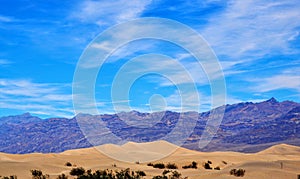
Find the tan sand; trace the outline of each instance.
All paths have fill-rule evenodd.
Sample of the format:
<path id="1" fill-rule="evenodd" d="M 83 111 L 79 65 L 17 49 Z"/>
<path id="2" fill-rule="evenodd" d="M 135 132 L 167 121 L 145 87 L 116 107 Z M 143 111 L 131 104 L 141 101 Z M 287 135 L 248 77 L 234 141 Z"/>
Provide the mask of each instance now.
<path id="1" fill-rule="evenodd" d="M 70 162 L 74 165 L 94 170 L 101 169 L 110 169 L 114 170 L 130 168 L 134 170 L 142 170 L 146 172 L 148 178 L 161 174 L 163 170 L 157 169 L 147 166 L 147 163 L 136 164 L 137 161 L 141 162 L 149 159 L 165 157 L 151 163 L 161 162 L 166 163 L 174 163 L 179 167 L 178 171 L 191 179 L 214 179 L 237 178 L 229 174 L 229 171 L 234 168 L 242 168 L 246 170 L 245 176 L 242 178 L 249 179 L 263 179 L 267 178 L 278 179 L 296 179 L 298 174 L 300 175 L 300 147 L 297 147 L 284 144 L 277 145 L 263 151 L 253 154 L 246 154 L 234 152 L 210 152 L 206 153 L 194 151 L 178 147 L 165 141 L 156 141 L 158 142 L 144 143 L 140 144 L 131 142 L 120 146 L 109 144 L 93 148 L 71 150 L 56 154 L 42 154 L 38 153 L 21 155 L 0 153 L 0 175 L 4 176 L 17 175 L 19 179 L 31 179 L 30 169 L 40 169 L 45 173 L 49 174 L 51 178 L 55 179 L 57 175 L 63 173 L 68 174 L 72 167 L 65 166 L 65 162 Z M 109 157 L 99 152 L 99 148 L 107 151 L 111 154 L 115 154 L 114 157 L 118 156 L 132 162 L 123 162 Z M 221 170 L 205 170 L 201 165 L 209 159 L 212 163 L 212 167 L 220 166 Z M 190 164 L 193 160 L 198 163 L 198 169 L 182 169 L 182 166 Z M 173 150 L 176 150 L 170 156 L 165 156 Z"/>

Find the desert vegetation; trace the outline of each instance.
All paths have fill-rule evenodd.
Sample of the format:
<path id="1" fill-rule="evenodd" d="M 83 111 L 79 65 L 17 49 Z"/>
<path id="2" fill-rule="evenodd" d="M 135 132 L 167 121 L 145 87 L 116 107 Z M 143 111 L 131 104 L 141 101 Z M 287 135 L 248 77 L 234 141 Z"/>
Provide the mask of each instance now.
<path id="1" fill-rule="evenodd" d="M 49 179 L 50 178 L 48 174 L 42 174 L 44 173 L 40 170 L 36 169 L 32 170 L 30 170 L 30 171 L 32 175 L 32 179 Z"/>
<path id="2" fill-rule="evenodd" d="M 69 162 L 67 162 L 66 161 L 65 166 L 71 167 L 73 165 Z"/>
<path id="3" fill-rule="evenodd" d="M 146 176 L 147 176 L 145 172 L 140 170 L 134 171 L 129 168 L 121 170 L 114 170 L 116 171 L 106 169 L 104 170 L 97 170 L 93 172 L 92 170 L 87 170 L 82 167 L 78 167 L 76 168 L 72 168 L 69 173 L 72 176 L 77 178 L 75 179 L 141 179 Z M 169 170 L 164 170 L 161 175 L 158 175 L 151 178 L 153 179 L 183 179 L 181 173 L 180 173 L 176 170 L 171 170 L 176 168 L 177 170 L 177 165 L 173 163 L 168 163 L 166 166 L 173 169 Z M 30 170 L 32 177 L 32 179 L 48 179 L 50 178 L 48 174 L 43 174 L 42 170 L 35 169 L 34 170 Z M 56 179 L 68 179 L 68 176 L 65 174 L 61 174 L 56 177 Z M 17 179 L 17 176 L 11 176 L 9 177 L 3 177 L 0 179 Z M 183 178 L 187 179 L 187 177 Z M 162 163 L 157 163 L 160 164 Z"/>
<path id="4" fill-rule="evenodd" d="M 167 169 L 178 169 L 177 165 L 174 163 L 168 163 L 166 166 Z"/>
<path id="5" fill-rule="evenodd" d="M 105 169 L 107 170 L 97 170 L 93 172 L 91 171 L 93 170 L 86 170 L 82 167 L 78 167 L 76 168 L 72 168 L 69 174 L 77 179 L 141 179 L 147 175 L 144 171 L 137 170 L 139 171 L 134 171 L 128 168 L 123 170 L 114 170 L 116 171 Z M 43 174 L 42 170 L 34 169 L 30 171 L 32 178 L 33 179 L 50 179 L 50 176 L 47 174 Z M 9 176 L 1 176 L 0 174 L 0 179 L 17 179 L 17 176 L 13 175 Z M 66 174 L 62 173 L 55 178 L 58 179 L 68 179 L 68 177 Z M 173 172 L 172 176 L 178 176 L 177 172 Z M 169 178 L 172 179 L 178 179 L 176 178 Z"/>
<path id="6" fill-rule="evenodd" d="M 117 171 L 119 170 L 114 171 L 110 170 L 98 170 L 94 172 L 93 172 L 90 170 L 86 170 L 81 167 L 77 168 L 73 168 L 70 173 L 70 175 L 78 177 L 76 178 L 79 179 L 97 179 L 101 178 L 106 179 L 140 179 L 147 175 L 146 174 L 146 173 L 142 171 L 134 171 L 129 169 L 129 168 L 123 170 Z"/>
<path id="7" fill-rule="evenodd" d="M 233 169 L 230 171 L 230 175 L 233 175 L 237 177 L 243 177 L 245 174 L 245 170 L 243 169 Z"/>
<path id="8" fill-rule="evenodd" d="M 163 163 L 158 163 L 152 164 L 154 163 L 148 163 L 147 166 L 152 166 L 154 168 L 163 169 L 167 168 L 168 169 L 178 169 L 178 166 L 174 163 L 167 163 L 166 165 Z"/>
<path id="9" fill-rule="evenodd" d="M 1 179 L 17 179 L 17 176 L 13 175 L 9 176 L 0 176 Z"/>
<path id="10" fill-rule="evenodd" d="M 155 163 L 157 164 L 153 164 L 153 168 L 165 169 L 163 168 L 165 168 L 165 164 L 161 163 Z"/>
<path id="11" fill-rule="evenodd" d="M 210 161 L 208 161 L 203 164 L 204 169 L 207 169 L 211 170 L 212 168 L 210 165 L 213 163 Z"/>
<path id="12" fill-rule="evenodd" d="M 192 163 L 188 165 L 182 166 L 183 169 L 194 168 L 192 169 L 197 169 L 197 162 L 193 161 Z"/>
<path id="13" fill-rule="evenodd" d="M 59 174 L 55 179 L 68 179 L 68 177 L 79 179 L 141 179 L 147 176 L 145 172 L 140 170 L 134 171 L 129 168 L 120 170 L 114 170 L 108 169 L 92 171 L 91 169 L 87 170 L 82 167 L 77 167 L 70 162 L 66 162 L 63 166 L 74 167 L 70 169 L 69 176 L 65 173 Z M 182 178 L 182 174 L 177 171 L 178 167 L 175 163 L 170 163 L 165 164 L 161 162 L 157 163 L 149 163 L 146 165 L 155 168 L 160 169 L 164 169 L 161 175 L 153 176 L 152 179 L 187 179 L 187 177 Z M 29 171 L 31 172 L 32 179 L 48 179 L 51 177 L 47 174 L 44 174 L 41 170 L 37 169 L 33 169 Z M 229 174 L 236 176 L 244 176 L 245 170 L 241 169 L 233 169 Z M 192 168 L 193 169 L 197 169 L 198 162 L 193 161 L 189 164 L 181 167 L 184 169 Z M 206 169 L 214 169 L 210 165 L 213 163 L 209 160 L 202 165 Z M 17 179 L 18 176 L 12 175 L 10 176 L 0 176 L 0 179 Z M 220 170 L 220 167 L 215 167 L 214 170 Z"/>
<path id="14" fill-rule="evenodd" d="M 181 175 L 182 174 L 177 171 L 176 170 L 172 171 L 168 170 L 164 170 L 162 173 L 162 175 L 155 176 L 151 179 L 182 179 Z M 184 178 L 187 179 L 187 177 Z"/>
<path id="15" fill-rule="evenodd" d="M 68 179 L 68 175 L 67 177 L 65 174 L 61 174 L 56 178 L 59 179 Z"/>
<path id="16" fill-rule="evenodd" d="M 220 170 L 220 167 L 218 166 L 213 169 L 215 170 Z"/>

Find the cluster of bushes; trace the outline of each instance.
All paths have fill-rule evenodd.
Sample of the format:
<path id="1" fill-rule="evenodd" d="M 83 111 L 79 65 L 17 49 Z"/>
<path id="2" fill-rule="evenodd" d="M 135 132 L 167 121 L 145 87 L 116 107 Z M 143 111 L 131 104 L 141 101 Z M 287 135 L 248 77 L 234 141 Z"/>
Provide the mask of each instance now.
<path id="1" fill-rule="evenodd" d="M 68 177 L 64 174 L 62 174 L 58 176 L 57 179 L 68 179 Z"/>
<path id="2" fill-rule="evenodd" d="M 47 174 L 43 174 L 41 170 L 35 170 L 37 169 L 33 170 L 30 170 L 32 175 L 32 179 L 49 179 L 49 175 Z"/>
<path id="3" fill-rule="evenodd" d="M 78 168 L 72 168 L 69 174 L 72 176 L 76 177 L 78 179 L 101 179 L 99 178 L 108 179 L 140 179 L 147 175 L 144 171 L 132 171 L 128 168 L 124 170 L 119 171 L 105 170 L 98 170 L 94 172 L 91 171 L 93 170 L 85 170 L 85 169 L 81 167 L 76 167 Z M 32 178 L 33 179 L 49 179 L 49 175 L 46 174 L 44 175 L 41 170 L 31 170 Z M 64 174 L 62 174 L 57 177 L 57 179 L 69 179 L 67 178 L 69 177 Z M 17 179 L 16 177 L 14 178 L 9 177 L 5 178 L 2 179 Z"/>
<path id="4" fill-rule="evenodd" d="M 216 168 L 211 167 L 212 162 L 208 160 L 207 162 L 203 163 L 203 168 L 208 170 L 212 170 L 212 169 L 216 170 L 220 170 L 221 168 L 219 166 L 215 167 Z M 192 168 L 195 169 L 199 168 L 196 166 L 198 165 L 197 162 L 193 161 L 192 163 L 188 165 L 182 166 L 183 170 L 184 169 Z"/>
<path id="5" fill-rule="evenodd" d="M 116 171 L 108 170 L 98 170 L 94 172 L 90 170 L 86 170 L 80 166 L 76 168 L 72 168 L 69 174 L 73 176 L 77 177 L 77 179 L 97 179 L 101 178 L 110 179 L 140 179 L 147 175 L 144 171 L 133 171 L 128 168 L 124 170 L 119 171 L 115 170 Z M 153 179 L 181 179 L 181 175 L 178 171 L 174 170 L 164 170 L 162 175 L 154 176 Z M 160 163 L 148 163 L 147 165 L 154 168 L 163 169 L 179 169 L 175 163 L 166 163 L 168 164 Z M 49 175 L 44 173 L 40 170 L 35 169 L 30 171 L 32 175 L 32 179 L 49 179 Z M 240 169 L 232 169 L 229 174 L 240 177 L 244 176 L 246 170 Z M 192 163 L 188 165 L 182 166 L 183 169 L 192 168 L 197 169 L 197 162 L 193 161 Z M 212 170 L 213 168 L 211 166 L 212 162 L 208 160 L 208 161 L 203 164 L 203 168 Z M 4 175 L 4 177 L 0 176 L 0 179 L 17 179 L 17 176 L 12 175 L 8 177 Z M 68 179 L 68 175 L 62 174 L 57 177 L 57 179 Z M 69 162 L 65 162 L 65 166 L 72 167 L 77 165 L 73 165 Z M 214 170 L 220 170 L 220 167 L 215 167 Z"/>
<path id="6" fill-rule="evenodd" d="M 203 164 L 204 169 L 212 170 L 212 169 L 216 170 L 220 170 L 220 167 L 218 166 L 214 168 L 213 169 L 210 165 L 212 164 L 212 162 L 208 160 L 208 161 Z"/>
<path id="7" fill-rule="evenodd" d="M 1 179 L 17 179 L 17 176 L 13 175 L 9 176 L 0 176 Z"/>
<path id="8" fill-rule="evenodd" d="M 211 171 L 212 167 L 210 166 L 212 163 L 212 162 L 208 160 L 208 161 L 203 164 L 204 169 L 210 169 Z"/>
<path id="9" fill-rule="evenodd" d="M 79 168 L 74 168 L 70 171 L 70 175 L 75 176 L 77 176 L 77 179 L 97 179 L 101 178 L 110 179 L 140 179 L 145 176 L 146 176 L 146 173 L 142 171 L 132 171 L 128 168 L 124 170 L 119 171 L 105 170 L 98 170 L 94 172 L 90 171 L 92 170 L 87 170 L 87 171 L 83 168 L 81 167 L 77 167 Z"/>
<path id="10" fill-rule="evenodd" d="M 230 171 L 230 175 L 233 175 L 237 177 L 243 177 L 245 174 L 245 170 L 243 169 L 233 169 Z"/>
<path id="11" fill-rule="evenodd" d="M 177 165 L 174 163 L 169 163 L 165 165 L 164 163 L 160 163 L 152 164 L 154 163 L 149 163 L 146 165 L 151 166 L 154 168 L 165 169 L 165 168 L 170 169 L 178 169 Z"/>
<path id="12" fill-rule="evenodd" d="M 166 166 L 167 169 L 178 169 L 177 165 L 174 163 L 168 163 Z"/>
<path id="13" fill-rule="evenodd" d="M 184 169 L 192 168 L 197 169 L 197 162 L 194 161 L 189 165 L 182 166 L 183 170 Z"/>
<path id="14" fill-rule="evenodd" d="M 176 171 L 164 170 L 162 174 L 162 175 L 155 176 L 151 179 L 182 179 L 181 174 L 180 172 L 179 174 L 179 172 L 175 170 Z M 187 179 L 187 178 L 188 177 L 184 178 Z M 167 176 L 168 175 L 170 176 Z"/>
<path id="15" fill-rule="evenodd" d="M 157 164 L 153 164 L 153 168 L 165 169 L 163 168 L 165 168 L 165 164 L 161 163 L 155 163 Z"/>

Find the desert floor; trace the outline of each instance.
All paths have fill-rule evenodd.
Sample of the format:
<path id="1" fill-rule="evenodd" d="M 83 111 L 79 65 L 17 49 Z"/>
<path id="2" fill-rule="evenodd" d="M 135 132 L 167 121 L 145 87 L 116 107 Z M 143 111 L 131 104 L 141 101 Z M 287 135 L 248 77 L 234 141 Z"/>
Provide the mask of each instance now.
<path id="1" fill-rule="evenodd" d="M 38 153 L 20 155 L 18 154 L 10 154 L 0 153 L 0 176 L 16 175 L 20 179 L 27 179 L 31 178 L 30 169 L 41 169 L 45 174 L 49 174 L 51 178 L 55 179 L 58 174 L 65 173 L 71 178 L 68 172 L 74 167 L 81 167 L 94 170 L 103 169 L 108 169 L 117 170 L 129 168 L 133 170 L 142 170 L 148 175 L 144 178 L 151 178 L 162 173 L 163 169 L 155 169 L 146 165 L 150 161 L 154 163 L 162 162 L 166 164 L 170 162 L 177 165 L 182 176 L 191 179 L 217 179 L 238 178 L 229 174 L 230 170 L 234 168 L 238 169 L 241 168 L 246 170 L 245 176 L 242 178 L 249 179 L 297 179 L 297 175 L 300 175 L 300 148 L 284 144 L 274 146 L 258 153 L 252 154 L 248 154 L 233 152 L 216 152 L 206 153 L 194 151 L 178 147 L 163 141 L 140 144 L 130 142 L 121 146 L 110 145 L 106 145 L 94 148 L 79 149 L 66 151 L 61 153 L 42 154 Z M 212 162 L 212 167 L 220 166 L 221 170 L 207 170 L 202 167 L 202 164 L 209 160 Z M 198 169 L 182 169 L 182 166 L 190 164 L 195 160 L 198 164 Z M 71 167 L 65 166 L 66 162 L 70 162 L 74 165 Z M 119 157 L 123 161 L 115 160 Z M 99 150 L 106 153 L 106 155 L 102 154 Z M 109 158 L 107 155 L 114 156 Z M 139 160 L 139 164 L 135 163 Z"/>

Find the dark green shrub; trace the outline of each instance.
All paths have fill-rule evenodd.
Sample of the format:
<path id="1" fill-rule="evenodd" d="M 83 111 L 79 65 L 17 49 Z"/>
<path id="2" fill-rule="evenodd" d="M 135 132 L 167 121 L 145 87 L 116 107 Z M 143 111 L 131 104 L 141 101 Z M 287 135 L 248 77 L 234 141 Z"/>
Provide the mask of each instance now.
<path id="1" fill-rule="evenodd" d="M 211 169 L 213 168 L 209 165 L 211 164 L 207 162 L 202 166 L 206 169 Z"/>
<path id="2" fill-rule="evenodd" d="M 166 166 L 162 163 L 157 163 L 152 166 L 155 168 L 164 169 L 165 167 Z"/>
<path id="3" fill-rule="evenodd" d="M 58 176 L 57 179 L 68 179 L 68 177 L 64 174 L 62 174 Z"/>
<path id="4" fill-rule="evenodd" d="M 30 170 L 32 175 L 32 179 L 48 179 L 49 177 L 49 175 L 47 174 L 43 175 L 42 171 L 41 170 L 33 169 L 35 170 Z"/>
<path id="5" fill-rule="evenodd" d="M 177 171 L 172 171 L 172 176 L 171 174 L 170 179 L 179 179 L 181 177 L 181 173 L 180 173 Z"/>
<path id="6" fill-rule="evenodd" d="M 110 170 L 96 170 L 98 171 L 94 171 L 96 172 L 92 174 L 94 178 L 97 178 L 95 179 L 100 178 L 107 179 L 111 179 L 115 178 L 115 176 L 112 170 L 108 171 Z"/>
<path id="7" fill-rule="evenodd" d="M 184 169 L 187 169 L 192 167 L 190 165 L 186 165 L 181 167 Z"/>
<path id="8" fill-rule="evenodd" d="M 233 169 L 230 171 L 230 175 L 233 175 L 237 177 L 243 177 L 245 174 L 245 170 L 243 169 Z"/>
<path id="9" fill-rule="evenodd" d="M 13 175 L 9 176 L 4 176 L 0 179 L 17 179 L 17 176 Z M 0 175 L 0 177 L 1 177 L 1 176 Z"/>
<path id="10" fill-rule="evenodd" d="M 34 169 L 36 170 L 31 170 L 31 173 L 33 177 L 37 177 L 42 176 L 42 171 L 40 170 Z"/>
<path id="11" fill-rule="evenodd" d="M 173 163 L 168 163 L 166 166 L 167 169 L 178 169 L 177 165 Z"/>
<path id="12" fill-rule="evenodd" d="M 153 163 L 148 163 L 147 166 L 153 166 Z"/>
<path id="13" fill-rule="evenodd" d="M 146 174 L 144 171 L 136 171 L 137 175 L 142 176 L 142 177 L 147 175 Z"/>
<path id="14" fill-rule="evenodd" d="M 218 166 L 213 169 L 215 170 L 220 170 L 220 167 Z"/>
<path id="15" fill-rule="evenodd" d="M 176 171 L 164 170 L 162 174 L 162 177 L 161 175 L 157 176 L 155 176 L 151 179 L 181 179 L 181 173 L 179 173 L 179 172 L 175 170 Z M 170 173 L 169 177 L 165 175 L 169 173 L 171 172 L 171 175 Z"/>
<path id="16" fill-rule="evenodd" d="M 73 165 L 69 162 L 67 162 L 66 161 L 65 166 L 69 166 L 69 167 Z"/>
<path id="17" fill-rule="evenodd" d="M 151 179 L 168 179 L 168 177 L 166 176 L 155 176 Z"/>
<path id="18" fill-rule="evenodd" d="M 123 178 L 126 179 L 124 178 L 128 179 L 127 178 L 130 179 L 131 179 L 130 176 L 130 170 L 128 167 L 127 169 L 119 171 L 116 171 L 116 177 L 119 178 Z"/>
<path id="19" fill-rule="evenodd" d="M 193 161 L 192 164 L 192 168 L 198 169 L 197 168 L 197 162 Z"/>
<path id="20" fill-rule="evenodd" d="M 71 172 L 70 170 L 70 175 L 75 176 L 80 176 L 84 174 L 85 173 L 85 169 L 81 167 L 77 167 L 79 168 L 72 168 Z"/>
<path id="21" fill-rule="evenodd" d="M 168 170 L 164 170 L 162 174 L 164 176 L 170 172 L 172 171 Z"/>
<path id="22" fill-rule="evenodd" d="M 197 169 L 197 162 L 193 161 L 192 164 L 183 166 L 182 168 L 185 169 L 192 168 Z"/>

